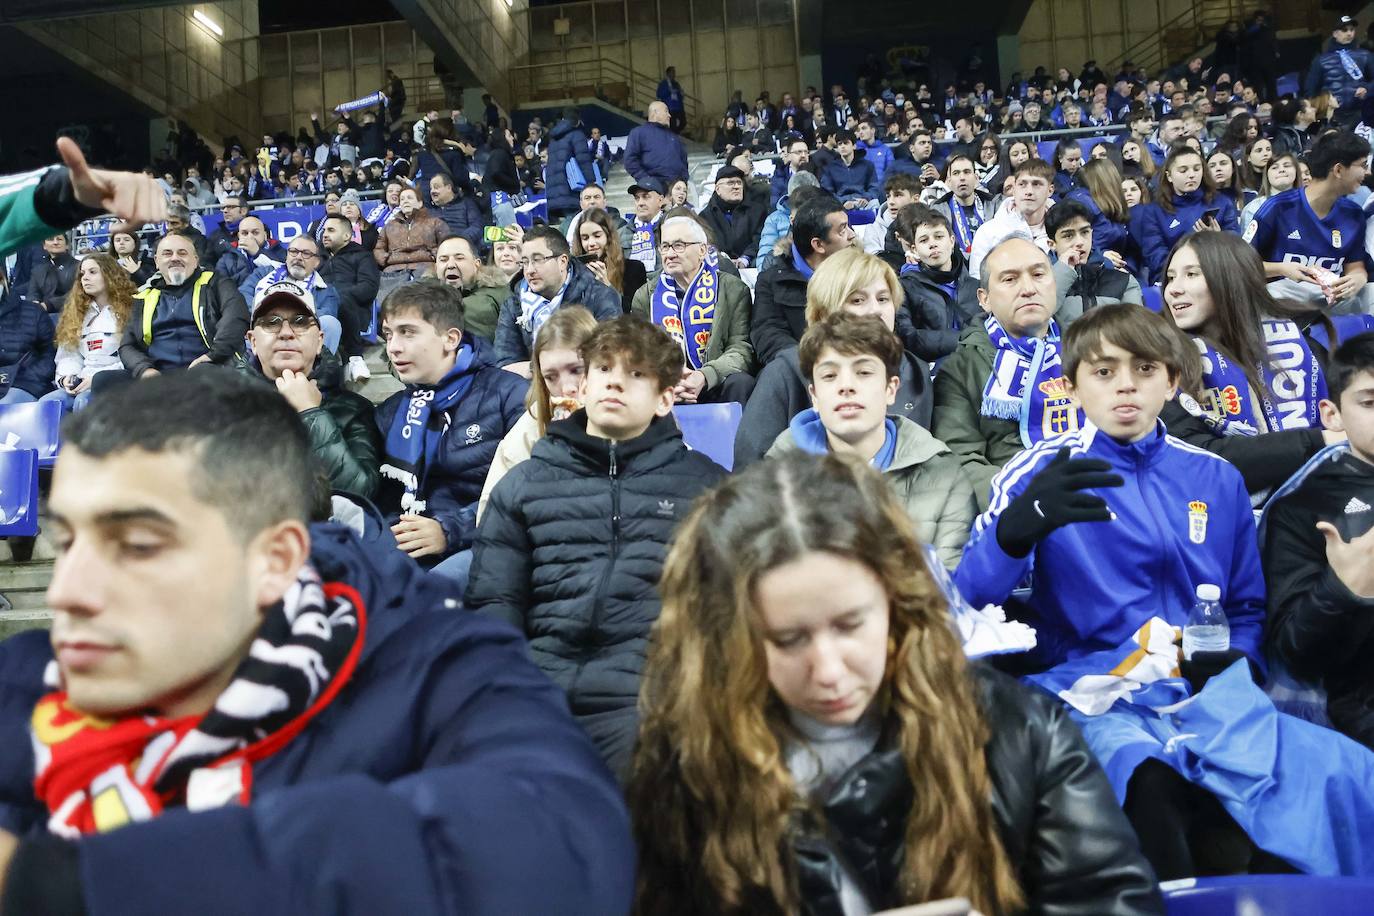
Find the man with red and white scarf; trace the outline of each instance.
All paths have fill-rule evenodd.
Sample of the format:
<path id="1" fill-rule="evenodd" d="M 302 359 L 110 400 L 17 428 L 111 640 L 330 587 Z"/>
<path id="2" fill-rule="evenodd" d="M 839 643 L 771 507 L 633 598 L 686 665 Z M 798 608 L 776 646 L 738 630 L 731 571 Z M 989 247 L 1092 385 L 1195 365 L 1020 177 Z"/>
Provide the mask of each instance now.
<path id="1" fill-rule="evenodd" d="M 405 912 L 414 913 L 626 912 L 633 894 L 634 854 L 620 792 L 570 715 L 561 692 L 527 660 L 523 637 L 511 628 L 462 611 L 445 580 L 421 573 L 374 520 L 360 536 L 344 525 L 307 523 L 320 500 L 306 432 L 295 412 L 275 391 L 214 369 L 125 386 L 68 425 L 49 506 L 59 552 L 47 600 L 55 612 L 51 636 L 34 630 L 0 646 L 0 914 Z"/>

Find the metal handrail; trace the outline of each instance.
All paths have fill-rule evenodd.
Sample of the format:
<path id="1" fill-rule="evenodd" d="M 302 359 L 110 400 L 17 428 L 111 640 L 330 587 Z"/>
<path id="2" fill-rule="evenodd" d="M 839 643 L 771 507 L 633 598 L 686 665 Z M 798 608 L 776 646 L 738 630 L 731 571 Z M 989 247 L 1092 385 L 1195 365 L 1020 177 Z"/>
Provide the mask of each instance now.
<path id="1" fill-rule="evenodd" d="M 1243 17 L 1246 13 L 1268 8 L 1269 4 L 1261 0 L 1228 0 L 1226 7 L 1221 9 L 1196 3 L 1190 5 L 1173 18 L 1158 25 L 1157 30 L 1127 49 L 1119 56 L 1108 62 L 1108 72 L 1118 69 L 1127 59 L 1149 72 L 1158 70 L 1169 63 L 1165 37 L 1169 32 L 1186 28 L 1192 31 L 1195 44 L 1188 56 L 1193 56 L 1196 50 L 1211 40 L 1210 32 L 1231 20 Z"/>
<path id="2" fill-rule="evenodd" d="M 638 106 L 641 110 L 657 98 L 657 88 L 659 80 L 608 58 L 598 58 L 590 60 L 520 65 L 510 67 L 509 74 L 513 93 L 518 100 L 525 103 L 536 101 L 531 97 L 537 92 L 552 92 L 587 83 L 600 97 L 604 87 L 610 83 L 622 83 L 629 93 L 625 100 L 632 108 Z M 689 119 L 697 118 L 704 105 L 699 98 L 684 92 L 684 106 Z"/>

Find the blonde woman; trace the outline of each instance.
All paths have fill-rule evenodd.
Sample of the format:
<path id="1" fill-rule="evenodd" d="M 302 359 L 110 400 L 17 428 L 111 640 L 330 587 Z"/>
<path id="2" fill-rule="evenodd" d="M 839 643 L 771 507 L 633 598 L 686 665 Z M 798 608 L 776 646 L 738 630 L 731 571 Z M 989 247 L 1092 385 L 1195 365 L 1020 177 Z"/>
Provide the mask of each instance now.
<path id="1" fill-rule="evenodd" d="M 897 275 L 883 259 L 852 246 L 828 257 L 816 269 L 808 283 L 805 316 L 808 326 L 838 311 L 876 316 L 891 330 L 910 327 L 910 319 L 903 307 L 904 297 Z M 797 347 L 784 350 L 763 369 L 746 404 L 735 441 L 734 467 L 739 468 L 761 458 L 796 415 L 812 405 L 807 383 L 801 371 Z M 928 365 L 909 352 L 904 352 L 898 388 L 891 411 L 929 429 L 933 407 L 933 397 Z"/>
<path id="2" fill-rule="evenodd" d="M 529 458 L 535 443 L 545 435 L 549 422 L 566 418 L 581 407 L 580 392 L 585 368 L 579 350 L 598 325 L 590 310 L 580 306 L 566 306 L 555 311 L 541 327 L 535 339 L 531 363 L 531 382 L 526 398 L 527 410 L 502 440 L 490 466 L 479 501 L 476 519 L 480 522 L 492 490 L 511 469 Z"/>

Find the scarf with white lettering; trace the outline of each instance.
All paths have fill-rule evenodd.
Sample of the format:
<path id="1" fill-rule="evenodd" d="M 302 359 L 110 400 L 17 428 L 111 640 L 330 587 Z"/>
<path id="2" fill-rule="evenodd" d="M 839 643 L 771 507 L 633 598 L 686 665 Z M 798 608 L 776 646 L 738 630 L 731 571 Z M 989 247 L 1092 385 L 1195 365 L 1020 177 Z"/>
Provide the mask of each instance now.
<path id="1" fill-rule="evenodd" d="M 666 330 L 683 348 L 687 364 L 694 370 L 700 369 L 704 362 L 715 316 L 719 290 L 718 252 L 709 245 L 702 266 L 680 299 L 676 285 L 666 271 L 661 272 L 651 297 L 651 321 Z"/>
<path id="2" fill-rule="evenodd" d="M 1044 338 L 1014 338 L 1004 331 L 994 316 L 989 315 L 984 323 L 996 352 L 993 369 L 984 390 L 980 412 L 983 416 L 1018 422 L 1022 443 L 1028 448 L 1043 439 L 1079 429 L 1082 421 L 1081 412 L 1069 402 L 1059 349 L 1059 327 L 1052 321 Z"/>
<path id="3" fill-rule="evenodd" d="M 1266 318 L 1260 321 L 1268 356 L 1264 364 L 1255 368 L 1265 390 L 1254 392 L 1243 368 L 1201 337 L 1193 337 L 1203 360 L 1203 388 L 1200 407 L 1218 424 L 1225 435 L 1252 435 L 1286 429 L 1320 428 L 1319 402 L 1327 396 L 1327 387 L 1320 365 L 1297 324 L 1291 320 Z"/>
<path id="4" fill-rule="evenodd" d="M 337 695 L 353 674 L 364 644 L 367 614 L 357 591 L 339 582 L 323 583 L 312 565 L 305 565 L 282 600 L 268 610 L 247 654 L 209 712 L 174 720 L 143 714 L 110 721 L 85 715 L 70 704 L 56 661 L 49 665 L 44 680 L 55 689 L 37 702 L 31 721 L 36 777 L 33 790 L 49 809 L 49 832 L 71 839 L 158 817 L 167 808 L 182 807 L 195 811 L 250 801 L 253 764 L 271 755 L 300 733 Z"/>
<path id="5" fill-rule="evenodd" d="M 421 497 L 426 472 L 437 452 L 440 441 L 448 428 L 449 418 L 447 412 L 467 393 L 475 374 L 471 370 L 475 352 L 469 343 L 464 343 L 459 349 L 454 366 L 436 386 L 412 386 L 396 412 L 386 438 L 384 460 L 379 470 L 381 476 L 399 481 L 405 489 L 400 502 L 402 511 L 417 514 L 424 511 L 427 502 Z M 443 416 L 441 428 L 433 428 L 430 422 L 431 416 L 436 410 Z"/>

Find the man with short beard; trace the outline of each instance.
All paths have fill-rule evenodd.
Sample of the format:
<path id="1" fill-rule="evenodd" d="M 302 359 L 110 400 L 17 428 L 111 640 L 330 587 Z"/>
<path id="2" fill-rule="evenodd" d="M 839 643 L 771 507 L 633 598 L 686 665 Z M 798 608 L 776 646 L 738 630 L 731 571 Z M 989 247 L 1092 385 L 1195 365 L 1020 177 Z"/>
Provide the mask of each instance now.
<path id="1" fill-rule="evenodd" d="M 501 306 L 512 293 L 507 278 L 498 268 L 484 264 L 469 240 L 461 235 L 444 240 L 439 246 L 435 266 L 436 276 L 447 285 L 460 291 L 465 312 L 465 328 L 468 334 L 482 337 L 488 343 L 494 343 L 495 330 Z"/>
<path id="2" fill-rule="evenodd" d="M 167 370 L 190 368 L 210 363 L 224 365 L 243 351 L 248 322 L 247 304 L 232 281 L 200 266 L 193 241 L 181 233 L 169 232 L 159 239 L 154 253 L 158 272 L 136 296 L 119 351 L 124 366 L 134 378 L 153 377 Z"/>

